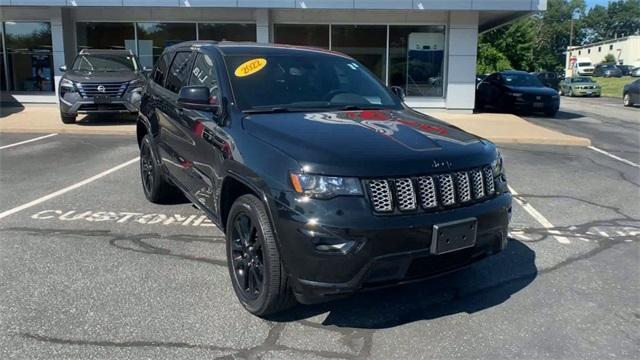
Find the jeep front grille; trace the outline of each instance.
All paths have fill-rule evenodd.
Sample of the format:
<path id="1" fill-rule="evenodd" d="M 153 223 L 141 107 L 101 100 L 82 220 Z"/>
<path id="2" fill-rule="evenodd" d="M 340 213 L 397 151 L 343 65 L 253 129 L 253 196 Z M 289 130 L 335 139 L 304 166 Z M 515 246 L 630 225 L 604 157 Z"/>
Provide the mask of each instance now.
<path id="1" fill-rule="evenodd" d="M 441 208 L 466 205 L 476 201 L 481 201 L 496 194 L 492 168 L 489 166 L 482 168 L 430 176 L 423 176 L 408 178 L 384 179 L 373 179 L 365 180 L 366 186 L 373 210 L 378 213 L 406 212 L 425 211 Z"/>
<path id="2" fill-rule="evenodd" d="M 76 85 L 80 94 L 84 98 L 90 98 L 96 95 L 108 95 L 112 97 L 122 97 L 126 91 L 128 83 L 126 82 L 95 82 L 89 83 L 85 82 L 83 83 L 77 83 Z M 105 89 L 99 88 L 101 87 Z"/>

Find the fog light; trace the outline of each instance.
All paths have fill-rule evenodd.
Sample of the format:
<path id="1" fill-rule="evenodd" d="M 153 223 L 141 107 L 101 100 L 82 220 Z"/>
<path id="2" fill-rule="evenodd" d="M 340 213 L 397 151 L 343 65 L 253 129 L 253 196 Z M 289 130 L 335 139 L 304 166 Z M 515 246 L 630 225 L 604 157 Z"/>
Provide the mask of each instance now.
<path id="1" fill-rule="evenodd" d="M 320 252 L 331 254 L 336 254 L 343 255 L 348 253 L 355 248 L 358 242 L 354 240 L 349 240 L 341 239 L 326 233 L 315 230 L 300 229 L 300 232 L 306 236 L 309 237 L 315 249 Z"/>

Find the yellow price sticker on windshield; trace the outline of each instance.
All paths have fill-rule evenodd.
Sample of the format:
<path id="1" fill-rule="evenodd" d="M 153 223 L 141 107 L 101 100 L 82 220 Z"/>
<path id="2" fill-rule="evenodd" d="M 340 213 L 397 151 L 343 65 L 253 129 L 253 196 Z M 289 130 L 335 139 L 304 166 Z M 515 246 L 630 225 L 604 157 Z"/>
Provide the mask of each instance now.
<path id="1" fill-rule="evenodd" d="M 248 61 L 238 66 L 235 71 L 235 77 L 245 77 L 256 73 L 263 69 L 267 65 L 267 60 L 263 58 L 256 58 Z"/>

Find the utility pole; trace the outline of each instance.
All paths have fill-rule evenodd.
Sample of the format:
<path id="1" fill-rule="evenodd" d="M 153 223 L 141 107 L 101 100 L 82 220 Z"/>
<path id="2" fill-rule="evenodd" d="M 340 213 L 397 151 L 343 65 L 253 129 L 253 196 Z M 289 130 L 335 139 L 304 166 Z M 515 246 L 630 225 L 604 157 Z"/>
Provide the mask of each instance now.
<path id="1" fill-rule="evenodd" d="M 573 43 L 574 31 L 574 20 L 572 16 L 570 24 L 570 36 L 569 47 L 572 47 Z"/>

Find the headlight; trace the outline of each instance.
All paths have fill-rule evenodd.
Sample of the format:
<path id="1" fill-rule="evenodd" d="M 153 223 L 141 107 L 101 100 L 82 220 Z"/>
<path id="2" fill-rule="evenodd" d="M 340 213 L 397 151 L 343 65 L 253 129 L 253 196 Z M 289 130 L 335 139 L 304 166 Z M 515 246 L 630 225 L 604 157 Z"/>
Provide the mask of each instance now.
<path id="1" fill-rule="evenodd" d="M 146 83 L 144 79 L 137 79 L 130 81 L 127 92 L 132 92 L 136 91 L 140 92 L 145 85 L 145 83 Z"/>
<path id="2" fill-rule="evenodd" d="M 515 97 L 519 97 L 523 96 L 523 93 L 511 92 L 507 92 L 506 95 Z"/>
<path id="3" fill-rule="evenodd" d="M 503 159 L 501 154 L 498 150 L 496 160 L 493 161 L 491 165 L 493 172 L 494 177 L 497 177 L 504 174 Z"/>
<path id="4" fill-rule="evenodd" d="M 63 88 L 67 91 L 73 91 L 75 90 L 75 86 L 73 82 L 70 80 L 66 79 L 62 79 L 59 85 L 62 90 Z"/>
<path id="5" fill-rule="evenodd" d="M 326 199 L 342 195 L 355 196 L 363 194 L 360 182 L 357 178 L 343 177 L 336 177 L 316 175 L 291 173 L 290 178 L 293 187 L 296 192 L 310 197 Z"/>

